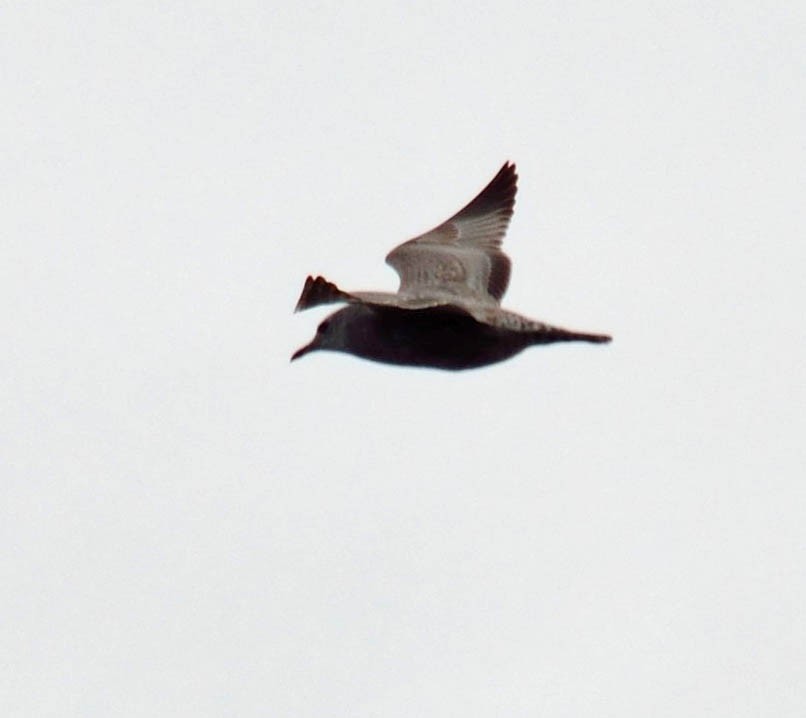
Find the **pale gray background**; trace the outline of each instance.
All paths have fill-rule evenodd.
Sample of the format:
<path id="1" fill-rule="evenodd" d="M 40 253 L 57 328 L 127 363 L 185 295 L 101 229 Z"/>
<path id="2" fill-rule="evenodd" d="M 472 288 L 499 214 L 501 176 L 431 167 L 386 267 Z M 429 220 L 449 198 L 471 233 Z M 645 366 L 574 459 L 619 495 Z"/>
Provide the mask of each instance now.
<path id="1" fill-rule="evenodd" d="M 5 716 L 463 716 L 803 716 L 806 712 L 806 504 L 804 275 L 806 271 L 806 10 L 802 3 L 428 3 L 19 3 L 2 9 L 2 447 L 0 713 Z M 613 332 L 611 346 L 568 345 L 531 350 L 504 365 L 462 374 L 393 368 L 326 353 L 287 363 L 327 311 L 291 314 L 306 273 L 321 273 L 347 288 L 394 289 L 398 280 L 382 259 L 391 246 L 440 222 L 472 197 L 507 158 L 518 162 L 521 191 L 506 246 L 515 264 L 506 306 L 569 327 Z"/>

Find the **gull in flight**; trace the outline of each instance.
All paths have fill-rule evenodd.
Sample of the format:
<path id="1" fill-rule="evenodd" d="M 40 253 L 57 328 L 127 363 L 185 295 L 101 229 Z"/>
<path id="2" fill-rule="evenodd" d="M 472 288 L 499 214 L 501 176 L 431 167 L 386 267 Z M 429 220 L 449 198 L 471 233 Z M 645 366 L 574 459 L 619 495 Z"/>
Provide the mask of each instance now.
<path id="1" fill-rule="evenodd" d="M 345 292 L 322 277 L 308 276 L 295 311 L 330 303 L 347 304 L 321 322 L 312 341 L 292 354 L 293 361 L 315 350 L 340 351 L 377 362 L 452 370 L 475 368 L 503 361 L 534 345 L 574 341 L 605 343 L 612 339 L 608 335 L 574 331 L 539 322 L 502 308 L 500 303 L 509 283 L 511 263 L 500 247 L 513 212 L 517 187 L 516 165 L 506 162 L 489 184 L 462 210 L 435 228 L 394 248 L 385 259 L 401 277 L 398 292 Z"/>

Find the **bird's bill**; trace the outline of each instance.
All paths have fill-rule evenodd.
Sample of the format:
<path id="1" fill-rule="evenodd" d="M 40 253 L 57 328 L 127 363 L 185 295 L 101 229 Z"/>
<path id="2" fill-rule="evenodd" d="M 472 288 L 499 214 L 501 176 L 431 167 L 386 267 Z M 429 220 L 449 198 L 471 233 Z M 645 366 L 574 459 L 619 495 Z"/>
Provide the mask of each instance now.
<path id="1" fill-rule="evenodd" d="M 291 362 L 298 359 L 317 348 L 315 340 L 297 350 L 291 357 Z"/>

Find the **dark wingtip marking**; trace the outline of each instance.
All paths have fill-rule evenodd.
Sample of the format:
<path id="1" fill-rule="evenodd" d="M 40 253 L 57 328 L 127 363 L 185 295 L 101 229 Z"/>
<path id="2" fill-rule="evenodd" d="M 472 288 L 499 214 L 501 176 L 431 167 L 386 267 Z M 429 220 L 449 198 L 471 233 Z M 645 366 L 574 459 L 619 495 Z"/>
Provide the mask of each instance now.
<path id="1" fill-rule="evenodd" d="M 569 338 L 573 340 L 582 341 L 598 344 L 606 344 L 611 342 L 612 338 L 610 335 L 578 332 L 569 332 Z"/>
<path id="2" fill-rule="evenodd" d="M 517 183 L 518 177 L 515 164 L 507 161 L 488 184 L 483 188 L 475 198 L 457 214 L 472 215 L 481 215 L 496 211 L 507 217 L 511 217 L 514 211 L 515 198 L 517 191 Z"/>
<path id="3" fill-rule="evenodd" d="M 352 297 L 321 276 L 314 277 L 308 276 L 294 311 L 297 312 L 314 306 L 341 301 L 347 301 Z"/>
<path id="4" fill-rule="evenodd" d="M 533 333 L 533 340 L 535 344 L 548 344 L 558 342 L 566 342 L 579 341 L 598 344 L 603 344 L 610 343 L 613 338 L 609 335 L 575 331 L 547 325 L 544 328 Z"/>

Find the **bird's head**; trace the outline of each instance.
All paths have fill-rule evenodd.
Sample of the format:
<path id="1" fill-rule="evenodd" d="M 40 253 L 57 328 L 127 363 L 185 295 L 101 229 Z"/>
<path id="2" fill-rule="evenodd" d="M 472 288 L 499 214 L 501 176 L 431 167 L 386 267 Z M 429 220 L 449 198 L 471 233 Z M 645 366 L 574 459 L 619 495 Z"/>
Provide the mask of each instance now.
<path id="1" fill-rule="evenodd" d="M 313 351 L 326 349 L 337 350 L 342 348 L 344 342 L 343 337 L 342 317 L 339 312 L 328 317 L 319 324 L 316 334 L 311 342 L 297 350 L 291 357 L 291 362 Z"/>

